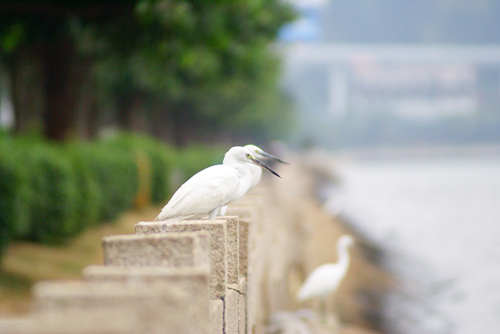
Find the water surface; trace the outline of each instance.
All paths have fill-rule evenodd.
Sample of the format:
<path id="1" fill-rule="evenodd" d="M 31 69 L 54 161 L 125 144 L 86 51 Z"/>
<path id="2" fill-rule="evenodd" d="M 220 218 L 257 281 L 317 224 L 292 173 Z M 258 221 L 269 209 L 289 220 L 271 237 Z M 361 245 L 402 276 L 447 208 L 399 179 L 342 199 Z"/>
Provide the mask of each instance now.
<path id="1" fill-rule="evenodd" d="M 383 313 L 389 331 L 400 333 L 417 334 L 451 333 L 457 334 L 500 333 L 500 156 L 444 157 L 436 157 L 367 159 L 359 158 L 339 161 L 335 172 L 341 176 L 341 188 L 331 194 L 332 210 L 338 210 L 372 241 L 385 252 L 384 262 L 400 279 L 403 286 L 402 290 L 386 297 Z"/>

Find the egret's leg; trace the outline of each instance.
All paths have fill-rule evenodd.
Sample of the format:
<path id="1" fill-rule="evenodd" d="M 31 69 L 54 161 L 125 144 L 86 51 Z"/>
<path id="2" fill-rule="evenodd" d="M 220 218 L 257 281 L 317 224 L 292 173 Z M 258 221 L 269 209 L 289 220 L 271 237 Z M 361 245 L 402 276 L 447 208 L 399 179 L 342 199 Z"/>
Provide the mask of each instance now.
<path id="1" fill-rule="evenodd" d="M 211 220 L 215 219 L 220 208 L 216 208 L 210 212 L 209 215 L 209 219 Z"/>
<path id="2" fill-rule="evenodd" d="M 327 303 L 326 301 L 326 297 L 320 297 L 320 301 L 319 299 L 320 305 L 320 318 L 323 323 L 326 323 L 326 318 L 327 320 L 326 313 L 326 307 Z"/>
<path id="3" fill-rule="evenodd" d="M 330 327 L 335 328 L 336 332 L 339 330 L 339 324 L 340 326 L 338 310 L 338 305 L 336 295 L 334 295 L 333 304 L 332 302 L 333 308 L 332 310 L 331 308 L 331 316 L 329 319 L 329 326 L 332 326 Z"/>

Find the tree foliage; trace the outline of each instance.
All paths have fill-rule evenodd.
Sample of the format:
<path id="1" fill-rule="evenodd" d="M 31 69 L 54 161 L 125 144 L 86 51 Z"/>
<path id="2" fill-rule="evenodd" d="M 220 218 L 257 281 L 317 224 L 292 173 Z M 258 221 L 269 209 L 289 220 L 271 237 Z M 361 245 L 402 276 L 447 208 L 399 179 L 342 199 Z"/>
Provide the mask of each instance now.
<path id="1" fill-rule="evenodd" d="M 183 144 L 187 137 L 202 139 L 215 130 L 231 135 L 251 134 L 265 137 L 271 133 L 269 124 L 277 119 L 288 119 L 289 108 L 278 86 L 277 78 L 279 65 L 269 46 L 274 41 L 280 28 L 293 18 L 293 12 L 284 2 L 277 0 L 220 0 L 216 1 L 182 0 L 118 0 L 112 1 L 45 1 L 4 1 L 0 6 L 0 46 L 4 63 L 13 68 L 20 65 L 16 61 L 22 53 L 34 54 L 40 63 L 42 75 L 40 85 L 44 90 L 43 120 L 46 135 L 54 139 L 64 139 L 73 134 L 81 100 L 95 98 L 102 109 L 114 109 L 114 116 L 105 116 L 116 120 L 124 128 L 131 128 L 138 117 L 146 120 L 151 128 L 168 129 L 171 139 Z M 234 129 L 227 132 L 227 126 Z"/>

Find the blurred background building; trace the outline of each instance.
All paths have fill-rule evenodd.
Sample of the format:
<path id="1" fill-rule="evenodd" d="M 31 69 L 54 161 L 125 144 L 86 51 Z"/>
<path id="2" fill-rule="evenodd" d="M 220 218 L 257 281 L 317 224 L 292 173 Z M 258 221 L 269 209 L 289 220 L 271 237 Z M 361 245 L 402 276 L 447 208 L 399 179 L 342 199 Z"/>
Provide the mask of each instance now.
<path id="1" fill-rule="evenodd" d="M 497 17 L 499 9 L 495 1 L 485 1 L 480 4 L 469 4 L 465 2 L 427 1 L 416 3 L 403 3 L 395 1 L 362 5 L 356 2 L 342 1 L 319 1 L 307 2 L 297 1 L 297 6 L 303 17 L 285 29 L 281 35 L 285 67 L 284 84 L 296 99 L 301 121 L 301 134 L 295 137 L 299 142 L 305 140 L 331 146 L 393 145 L 396 141 L 408 144 L 427 143 L 453 144 L 468 141 L 498 141 L 499 112 L 497 107 L 500 97 L 500 54 Z"/>

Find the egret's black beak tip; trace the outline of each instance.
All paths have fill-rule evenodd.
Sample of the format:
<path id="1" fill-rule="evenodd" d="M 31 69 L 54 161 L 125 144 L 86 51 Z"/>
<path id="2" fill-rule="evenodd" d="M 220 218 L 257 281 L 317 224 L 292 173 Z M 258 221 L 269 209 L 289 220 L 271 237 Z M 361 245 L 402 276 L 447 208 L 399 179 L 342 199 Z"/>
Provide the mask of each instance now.
<path id="1" fill-rule="evenodd" d="M 282 177 L 264 162 L 254 158 L 252 160 L 257 164 L 266 169 L 274 175 L 280 178 Z"/>

